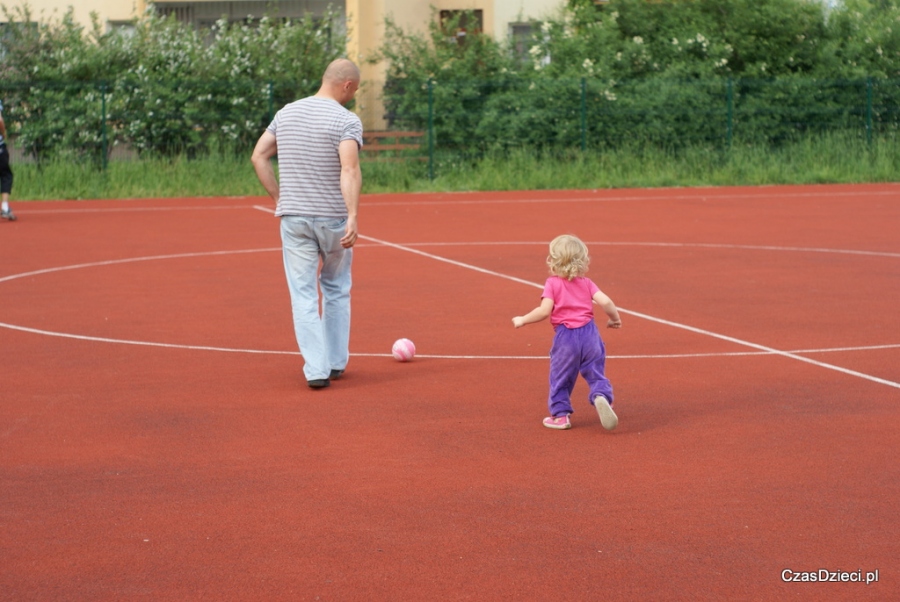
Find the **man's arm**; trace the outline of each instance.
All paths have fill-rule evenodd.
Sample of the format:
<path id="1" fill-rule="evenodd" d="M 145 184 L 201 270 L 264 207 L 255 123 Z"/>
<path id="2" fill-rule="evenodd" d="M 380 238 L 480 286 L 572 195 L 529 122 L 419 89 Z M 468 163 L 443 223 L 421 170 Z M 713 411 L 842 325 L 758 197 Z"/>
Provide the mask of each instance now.
<path id="1" fill-rule="evenodd" d="M 273 200 L 277 203 L 280 195 L 280 190 L 278 182 L 271 159 L 277 154 L 277 145 L 275 136 L 267 130 L 262 135 L 258 141 L 251 156 L 251 160 L 258 178 L 262 185 Z"/>
<path id="2" fill-rule="evenodd" d="M 341 241 L 342 246 L 349 248 L 355 244 L 358 236 L 358 212 L 362 181 L 361 170 L 359 160 L 359 146 L 355 140 L 342 140 L 338 148 L 341 164 L 341 171 L 340 182 L 341 190 L 348 212 L 347 224 L 345 234 Z"/>

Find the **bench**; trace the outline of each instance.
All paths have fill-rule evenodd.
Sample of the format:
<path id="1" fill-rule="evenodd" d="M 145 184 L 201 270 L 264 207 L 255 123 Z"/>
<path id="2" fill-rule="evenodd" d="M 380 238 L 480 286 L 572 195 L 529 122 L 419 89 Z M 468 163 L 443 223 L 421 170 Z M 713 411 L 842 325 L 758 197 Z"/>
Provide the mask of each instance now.
<path id="1" fill-rule="evenodd" d="M 418 131 L 370 131 L 363 134 L 364 144 L 362 148 L 362 155 L 377 155 L 389 150 L 392 159 L 410 158 L 424 160 L 428 158 L 419 156 L 411 156 L 403 151 L 416 151 L 421 149 L 421 142 L 426 132 Z"/>

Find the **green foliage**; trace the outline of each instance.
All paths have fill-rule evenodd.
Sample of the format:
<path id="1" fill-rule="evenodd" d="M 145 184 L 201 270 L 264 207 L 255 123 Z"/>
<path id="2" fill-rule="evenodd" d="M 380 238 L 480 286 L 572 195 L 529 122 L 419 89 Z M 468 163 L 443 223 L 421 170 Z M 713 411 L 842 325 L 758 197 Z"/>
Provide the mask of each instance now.
<path id="1" fill-rule="evenodd" d="M 40 160 L 58 154 L 97 161 L 116 144 L 126 144 L 144 154 L 169 156 L 184 153 L 193 156 L 220 147 L 246 148 L 254 142 L 270 120 L 274 109 L 317 90 L 324 66 L 342 54 L 346 41 L 331 31 L 337 15 L 330 12 L 321 24 L 308 17 L 299 21 L 284 21 L 265 15 L 253 26 L 220 20 L 211 32 L 199 32 L 171 18 L 159 18 L 152 10 L 134 22 L 132 30 L 104 32 L 95 19 L 90 31 L 76 25 L 71 8 L 58 21 L 35 21 L 26 5 L 2 11 L 10 24 L 5 57 L 0 65 L 0 96 L 4 101 L 7 120 L 18 146 Z"/>
<path id="2" fill-rule="evenodd" d="M 815 132 L 854 130 L 866 134 L 896 130 L 900 122 L 895 107 L 900 106 L 900 15 L 897 0 L 851 0 L 831 10 L 816 0 L 615 0 L 599 6 L 590 0 L 570 0 L 559 17 L 535 24 L 526 55 L 517 57 L 513 48 L 494 45 L 485 36 L 469 35 L 463 45 L 446 35 L 434 18 L 428 36 L 407 33 L 388 21 L 388 35 L 382 57 L 389 62 L 385 98 L 393 123 L 422 130 L 429 126 L 429 105 L 438 147 L 481 152 L 499 148 L 614 148 L 636 141 L 652 142 L 666 148 L 704 144 L 723 147 L 736 136 L 756 143 L 781 144 Z"/>
<path id="3" fill-rule="evenodd" d="M 821 52 L 822 70 L 830 72 L 838 71 L 844 77 L 859 77 L 865 75 L 881 78 L 900 78 L 900 3 L 896 0 L 873 1 L 863 0 L 844 0 L 840 8 L 829 14 L 827 25 L 829 37 Z"/>
<path id="4" fill-rule="evenodd" d="M 477 126 L 486 101 L 495 89 L 501 86 L 510 63 L 502 47 L 487 35 L 471 32 L 462 37 L 447 32 L 456 32 L 460 16 L 442 25 L 435 16 L 430 22 L 428 36 L 404 33 L 390 18 L 386 21 L 385 41 L 378 59 L 387 61 L 388 68 L 385 104 L 390 124 L 399 128 L 412 127 L 421 129 L 428 122 L 429 108 L 429 86 L 434 107 L 455 107 L 450 111 L 436 111 L 433 116 L 436 135 L 444 146 L 464 148 L 470 143 L 471 133 Z"/>
<path id="5" fill-rule="evenodd" d="M 388 19 L 381 57 L 388 67 L 384 98 L 391 127 L 434 131 L 437 150 L 478 155 L 524 147 L 542 152 L 569 149 L 619 149 L 638 141 L 669 149 L 698 146 L 720 149 L 738 139 L 751 144 L 779 145 L 823 132 L 851 132 L 858 137 L 895 133 L 900 126 L 900 0 L 847 0 L 830 10 L 817 0 L 615 0 L 598 6 L 591 0 L 569 0 L 557 16 L 535 24 L 523 54 L 482 34 L 456 35 L 458 22 L 440 24 L 435 13 L 425 34 L 407 33 Z M 56 156 L 96 163 L 105 159 L 115 145 L 126 145 L 144 155 L 197 157 L 224 147 L 246 153 L 279 106 L 316 91 L 323 66 L 341 54 L 346 40 L 332 32 L 333 14 L 319 24 L 310 19 L 288 23 L 267 15 L 255 25 L 222 21 L 204 34 L 150 12 L 134 22 L 132 32 L 104 31 L 96 21 L 88 29 L 77 25 L 70 10 L 57 20 L 35 22 L 26 6 L 3 11 L 7 22 L 6 55 L 0 63 L 0 95 L 6 108 L 6 121 L 17 147 L 40 159 Z"/>

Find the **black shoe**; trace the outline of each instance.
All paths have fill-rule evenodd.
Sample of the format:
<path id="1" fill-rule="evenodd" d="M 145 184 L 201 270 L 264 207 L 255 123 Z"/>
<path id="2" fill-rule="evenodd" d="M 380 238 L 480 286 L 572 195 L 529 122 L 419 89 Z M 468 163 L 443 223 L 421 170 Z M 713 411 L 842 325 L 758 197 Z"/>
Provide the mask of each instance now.
<path id="1" fill-rule="evenodd" d="M 318 389 L 325 388 L 330 386 L 330 379 L 326 378 L 324 379 L 316 379 L 308 381 L 308 386 L 313 389 Z"/>
<path id="2" fill-rule="evenodd" d="M 344 370 L 331 369 L 330 376 L 329 375 L 330 380 L 338 380 L 343 375 L 344 371 Z"/>

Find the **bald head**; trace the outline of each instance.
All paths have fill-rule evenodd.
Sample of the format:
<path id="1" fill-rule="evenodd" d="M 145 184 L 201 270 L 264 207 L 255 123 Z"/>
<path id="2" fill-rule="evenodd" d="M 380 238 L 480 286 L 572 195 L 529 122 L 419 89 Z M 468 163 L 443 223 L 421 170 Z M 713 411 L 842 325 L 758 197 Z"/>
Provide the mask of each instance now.
<path id="1" fill-rule="evenodd" d="M 330 98 L 342 104 L 348 103 L 354 96 L 359 87 L 361 77 L 359 68 L 351 61 L 347 59 L 336 59 L 329 64 L 323 75 L 322 84 L 317 96 Z"/>
<path id="2" fill-rule="evenodd" d="M 352 81 L 359 82 L 360 78 L 360 70 L 353 62 L 347 59 L 336 59 L 329 64 L 323 76 L 323 83 L 327 82 L 331 84 L 341 84 L 345 82 Z"/>

